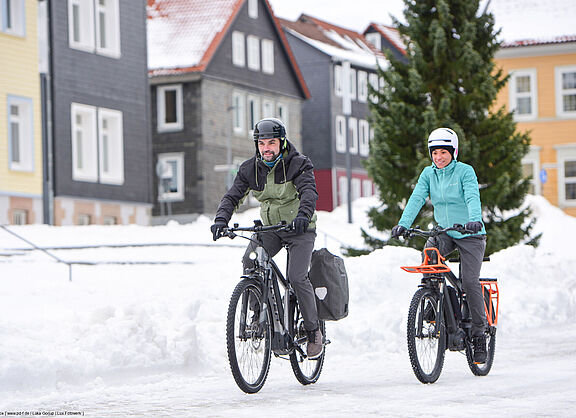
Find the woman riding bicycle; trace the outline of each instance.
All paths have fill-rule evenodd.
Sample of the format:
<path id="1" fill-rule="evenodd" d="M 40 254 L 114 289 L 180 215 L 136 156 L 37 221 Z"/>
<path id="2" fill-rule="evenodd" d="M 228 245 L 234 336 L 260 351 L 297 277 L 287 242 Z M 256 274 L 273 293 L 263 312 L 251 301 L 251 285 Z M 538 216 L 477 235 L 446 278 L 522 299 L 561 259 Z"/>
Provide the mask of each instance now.
<path id="1" fill-rule="evenodd" d="M 214 223 L 211 227 L 214 241 L 218 239 L 227 225 L 234 211 L 250 191 L 261 204 L 261 217 L 264 225 L 273 225 L 283 221 L 292 225 L 292 230 L 265 234 L 262 238 L 265 247 L 272 258 L 287 244 L 289 254 L 288 277 L 295 291 L 308 335 L 307 356 L 312 359 L 321 355 L 323 347 L 323 337 L 320 330 L 314 290 L 307 275 L 316 236 L 315 227 L 315 208 L 318 197 L 312 163 L 309 158 L 299 152 L 286 138 L 286 129 L 282 121 L 274 118 L 266 118 L 256 123 L 254 130 L 255 156 L 241 164 L 232 186 L 222 199 L 217 210 Z M 256 244 L 250 243 L 243 258 L 244 271 L 253 267 L 253 263 L 249 256 Z"/>
<path id="2" fill-rule="evenodd" d="M 486 344 L 485 333 L 487 325 L 482 288 L 479 282 L 479 277 L 486 244 L 486 234 L 482 219 L 480 196 L 477 178 L 473 166 L 457 161 L 458 151 L 458 138 L 456 133 L 448 128 L 438 128 L 431 132 L 428 138 L 429 155 L 434 163 L 423 170 L 398 223 L 392 230 L 392 238 L 400 237 L 411 225 L 429 196 L 434 209 L 434 220 L 442 227 L 449 227 L 455 224 L 462 224 L 473 234 L 465 235 L 452 230 L 427 241 L 426 247 L 437 247 L 442 255 L 446 256 L 456 248 L 460 254 L 463 290 L 466 292 L 472 319 L 472 327 L 471 331 L 473 346 L 474 362 L 483 364 L 486 360 Z"/>

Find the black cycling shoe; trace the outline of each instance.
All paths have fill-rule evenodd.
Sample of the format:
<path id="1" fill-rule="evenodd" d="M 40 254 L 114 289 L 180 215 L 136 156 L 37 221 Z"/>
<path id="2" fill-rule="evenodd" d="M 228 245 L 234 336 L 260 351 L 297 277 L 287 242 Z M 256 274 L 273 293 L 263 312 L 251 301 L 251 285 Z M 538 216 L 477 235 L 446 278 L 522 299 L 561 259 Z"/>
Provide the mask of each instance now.
<path id="1" fill-rule="evenodd" d="M 473 359 L 476 364 L 481 364 L 486 362 L 487 355 L 486 344 L 486 340 L 485 336 L 477 336 L 472 338 L 473 348 Z"/>

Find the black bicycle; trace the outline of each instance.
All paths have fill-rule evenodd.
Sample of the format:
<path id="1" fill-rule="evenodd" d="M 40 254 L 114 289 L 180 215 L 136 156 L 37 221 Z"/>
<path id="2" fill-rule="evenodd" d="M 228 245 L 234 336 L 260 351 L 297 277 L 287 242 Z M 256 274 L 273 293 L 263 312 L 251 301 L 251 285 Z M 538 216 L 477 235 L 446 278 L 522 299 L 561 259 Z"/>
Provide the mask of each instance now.
<path id="1" fill-rule="evenodd" d="M 424 262 L 418 266 L 405 266 L 400 268 L 411 273 L 423 273 L 422 283 L 412 299 L 408 313 L 407 335 L 408 351 L 413 371 L 421 383 L 434 383 L 441 374 L 446 350 L 465 352 L 468 364 L 473 374 L 479 376 L 486 376 L 490 371 L 494 360 L 499 298 L 497 278 L 481 278 L 480 283 L 483 289 L 485 310 L 489 326 L 486 332 L 487 358 L 485 363 L 480 364 L 474 363 L 471 339 L 471 315 L 463 288 L 461 277 L 456 277 L 446 264 L 446 260 L 436 247 L 424 248 Z M 457 231 L 461 233 L 469 233 L 461 224 L 446 228 L 436 227 L 429 231 L 411 228 L 403 234 L 406 239 L 417 235 L 427 238 L 434 237 L 449 231 Z M 449 262 L 459 262 L 459 258 L 451 258 Z M 489 261 L 488 257 L 483 261 Z"/>
<path id="2" fill-rule="evenodd" d="M 237 223 L 231 228 L 224 229 L 223 235 L 232 239 L 238 236 L 258 244 L 256 249 L 250 256 L 254 263 L 254 268 L 242 277 L 233 292 L 228 309 L 226 331 L 228 357 L 233 377 L 240 389 L 247 393 L 256 393 L 263 387 L 268 374 L 272 355 L 289 360 L 297 380 L 304 385 L 315 383 L 319 379 L 325 356 L 325 346 L 320 356 L 314 359 L 309 359 L 306 354 L 307 335 L 294 291 L 288 278 L 284 276 L 276 264 L 262 244 L 261 234 L 289 229 L 286 224 L 263 226 L 260 221 L 254 221 L 254 227 L 239 227 Z M 326 335 L 324 321 L 319 322 L 324 339 Z M 251 236 L 238 235 L 237 232 L 250 232 Z"/>

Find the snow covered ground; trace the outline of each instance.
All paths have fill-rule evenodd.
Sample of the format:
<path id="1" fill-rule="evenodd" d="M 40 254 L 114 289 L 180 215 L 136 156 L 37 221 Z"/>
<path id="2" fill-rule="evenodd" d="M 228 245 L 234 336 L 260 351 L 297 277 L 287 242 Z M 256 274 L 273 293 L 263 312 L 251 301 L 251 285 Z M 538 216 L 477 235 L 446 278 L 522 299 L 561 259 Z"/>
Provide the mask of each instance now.
<path id="1" fill-rule="evenodd" d="M 97 226 L 75 227 L 26 226 L 8 228 L 42 247 L 84 247 L 94 245 L 111 245 L 98 248 L 55 249 L 50 252 L 67 262 L 100 262 L 96 265 L 74 264 L 70 282 L 68 268 L 0 229 L 0 263 L 2 274 L 0 290 L 0 415 L 10 412 L 51 415 L 82 412 L 87 416 L 293 416 L 347 416 L 351 415 L 420 416 L 576 416 L 576 277 L 573 239 L 576 235 L 576 221 L 539 197 L 528 197 L 537 220 L 536 231 L 544 232 L 539 249 L 520 245 L 495 254 L 483 268 L 483 277 L 499 277 L 501 300 L 496 356 L 492 372 L 486 377 L 473 377 L 462 354 L 448 352 L 442 376 L 434 385 L 423 385 L 414 378 L 407 355 L 405 333 L 408 304 L 419 282 L 417 276 L 403 272 L 398 266 L 419 263 L 418 251 L 391 246 L 362 257 L 345 259 L 350 279 L 350 315 L 344 320 L 327 324 L 329 344 L 324 369 L 317 384 L 305 387 L 297 383 L 287 362 L 273 358 L 268 380 L 260 393 L 248 396 L 237 388 L 230 373 L 225 350 L 225 317 L 229 297 L 238 279 L 244 244 L 242 239 L 211 241 L 210 219 L 201 216 L 194 224 L 147 227 L 129 226 Z M 333 236 L 349 245 L 362 246 L 359 228 L 368 226 L 365 210 L 378 202 L 361 198 L 354 206 L 354 225 L 347 224 L 346 208 L 319 214 L 319 233 L 317 244 L 338 253 L 339 245 Z M 234 218 L 244 226 L 256 218 L 258 212 L 250 211 Z M 110 247 L 119 244 L 156 244 L 151 246 Z M 281 265 L 285 255 L 279 254 L 277 260 Z"/>

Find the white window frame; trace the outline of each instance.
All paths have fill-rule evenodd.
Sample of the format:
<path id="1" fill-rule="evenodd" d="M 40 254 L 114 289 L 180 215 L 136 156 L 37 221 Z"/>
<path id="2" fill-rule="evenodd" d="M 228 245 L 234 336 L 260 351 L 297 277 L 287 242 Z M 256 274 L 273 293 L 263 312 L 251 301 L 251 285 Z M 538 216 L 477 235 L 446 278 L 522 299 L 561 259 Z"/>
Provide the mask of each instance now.
<path id="1" fill-rule="evenodd" d="M 160 168 L 158 175 L 159 175 L 158 184 L 158 201 L 180 201 L 184 200 L 184 153 L 162 153 L 158 155 L 158 164 Z M 173 177 L 176 176 L 176 192 L 165 192 L 164 189 L 163 179 Z M 176 165 L 169 165 L 168 162 L 174 162 Z M 176 173 L 173 172 L 175 166 Z"/>
<path id="2" fill-rule="evenodd" d="M 274 105 L 273 101 L 267 99 L 263 99 L 262 102 L 262 118 L 276 117 L 275 112 Z"/>
<path id="3" fill-rule="evenodd" d="M 350 76 L 349 87 L 350 99 L 352 100 L 356 100 L 357 95 L 357 91 L 356 84 L 357 86 L 356 77 L 356 70 L 351 68 L 350 67 L 349 78 Z"/>
<path id="4" fill-rule="evenodd" d="M 566 178 L 565 173 L 565 162 L 570 161 L 576 161 L 576 144 L 568 144 L 564 145 L 558 145 L 554 146 L 557 152 L 558 196 L 559 207 L 563 208 L 566 207 L 576 207 L 576 199 L 567 199 L 566 197 L 565 188 L 566 184 L 572 184 L 576 183 L 576 177 L 572 177 Z"/>
<path id="5" fill-rule="evenodd" d="M 358 90 L 358 101 L 364 103 L 367 101 L 368 95 L 368 76 L 367 72 L 359 70 L 357 74 Z"/>
<path id="6" fill-rule="evenodd" d="M 359 134 L 358 132 L 359 139 L 359 154 L 363 157 L 368 157 L 370 148 L 369 146 L 370 140 L 370 127 L 368 121 L 362 119 L 358 121 L 359 127 L 358 126 Z"/>
<path id="7" fill-rule="evenodd" d="M 275 67 L 274 66 L 274 41 L 267 39 L 262 39 L 261 43 L 262 55 L 262 72 L 268 74 L 274 74 Z"/>
<path id="8" fill-rule="evenodd" d="M 15 36 L 24 37 L 26 33 L 26 17 L 25 0 L 0 0 L 0 31 Z"/>
<path id="9" fill-rule="evenodd" d="M 555 84 L 556 106 L 556 113 L 558 117 L 567 118 L 576 118 L 576 110 L 570 111 L 564 111 L 564 104 L 563 100 L 565 95 L 576 95 L 576 88 L 566 89 L 563 88 L 562 78 L 563 74 L 568 73 L 576 73 L 576 65 L 572 65 L 570 66 L 565 66 L 555 67 Z"/>
<path id="10" fill-rule="evenodd" d="M 362 196 L 365 197 L 369 197 L 373 195 L 373 185 L 372 181 L 368 179 L 364 179 L 363 181 L 362 179 Z"/>
<path id="11" fill-rule="evenodd" d="M 30 172 L 34 170 L 34 143 L 33 120 L 33 99 L 18 96 L 8 95 L 7 100 L 8 159 L 10 170 Z M 12 106 L 18 110 L 17 115 L 12 115 Z M 15 152 L 18 152 L 18 161 L 13 160 Z M 16 127 L 16 132 L 13 131 L 14 127 Z"/>
<path id="12" fill-rule="evenodd" d="M 98 135 L 99 157 L 99 178 L 101 183 L 119 185 L 124 183 L 124 164 L 123 123 L 123 115 L 121 111 L 103 108 L 98 108 Z"/>
<path id="13" fill-rule="evenodd" d="M 541 190 L 542 186 L 540 178 L 541 163 L 540 162 L 540 153 L 541 147 L 531 145 L 529 151 L 526 155 L 521 161 L 522 165 L 527 164 L 532 164 L 533 168 L 531 173 L 532 177 L 531 181 L 530 181 L 534 188 L 534 195 L 541 195 Z"/>
<path id="14" fill-rule="evenodd" d="M 351 180 L 351 195 L 352 201 L 354 201 L 362 197 L 362 195 L 361 180 L 360 179 L 356 177 L 352 177 Z"/>
<path id="15" fill-rule="evenodd" d="M 173 84 L 169 85 L 157 86 L 157 95 L 156 99 L 157 105 L 157 128 L 158 132 L 165 132 L 178 131 L 182 130 L 184 126 L 183 115 L 183 89 L 182 84 Z M 176 109 L 176 122 L 166 122 L 166 93 L 169 91 L 175 91 Z"/>
<path id="16" fill-rule="evenodd" d="M 234 66 L 241 67 L 245 67 L 246 65 L 245 37 L 244 33 L 235 30 L 232 34 L 232 61 Z"/>
<path id="17" fill-rule="evenodd" d="M 245 93 L 237 91 L 232 93 L 232 120 L 233 130 L 235 134 L 239 135 L 243 135 L 246 130 L 246 98 Z"/>
<path id="18" fill-rule="evenodd" d="M 347 203 L 348 199 L 348 183 L 347 178 L 345 175 L 341 175 L 343 176 L 338 177 L 338 201 L 339 205 L 343 205 Z"/>
<path id="19" fill-rule="evenodd" d="M 260 71 L 260 42 L 259 38 L 253 35 L 247 35 L 247 65 L 250 70 L 256 71 Z"/>
<path id="20" fill-rule="evenodd" d="M 257 19 L 258 17 L 258 1 L 260 0 L 249 0 L 248 3 L 248 14 L 250 18 Z"/>
<path id="21" fill-rule="evenodd" d="M 354 155 L 358 154 L 359 149 L 358 138 L 358 123 L 357 118 L 351 117 L 348 120 L 348 132 L 350 136 L 349 151 L 350 154 Z"/>
<path id="22" fill-rule="evenodd" d="M 284 124 L 287 132 L 290 132 L 289 123 L 289 107 L 286 103 L 282 102 L 277 102 L 276 107 L 276 117 L 281 120 Z"/>
<path id="23" fill-rule="evenodd" d="M 335 65 L 334 68 L 334 94 L 338 97 L 342 97 L 343 95 L 343 69 L 341 65 Z"/>
<path id="24" fill-rule="evenodd" d="M 381 50 L 382 49 L 381 42 L 381 35 L 377 32 L 370 32 L 372 33 L 367 33 L 365 36 L 366 40 L 372 44 L 377 50 Z"/>
<path id="25" fill-rule="evenodd" d="M 72 178 L 76 181 L 98 182 L 98 159 L 97 116 L 97 107 L 76 103 L 72 103 L 71 108 L 71 131 L 72 147 Z M 77 126 L 77 117 L 79 114 L 82 118 L 82 127 Z M 82 134 L 79 139 L 78 133 Z"/>
<path id="26" fill-rule="evenodd" d="M 511 112 L 514 112 L 514 121 L 523 121 L 536 119 L 538 115 L 537 84 L 537 73 L 536 69 L 520 69 L 511 71 L 510 75 L 509 94 L 509 108 Z M 529 98 L 530 100 L 531 112 L 524 114 L 517 114 L 517 107 L 518 99 Z M 520 77 L 530 77 L 530 92 L 525 92 L 517 93 L 517 79 Z"/>
<path id="27" fill-rule="evenodd" d="M 376 91 L 380 91 L 378 74 L 374 73 L 370 73 L 368 76 L 368 81 L 372 88 Z M 372 94 L 371 96 L 370 94 L 370 99 L 373 103 L 377 103 L 378 101 L 378 97 Z"/>
<path id="28" fill-rule="evenodd" d="M 102 6 L 100 3 L 101 0 L 95 0 L 94 6 L 95 10 L 96 48 L 97 53 L 116 58 L 120 58 L 120 30 L 119 7 L 119 0 L 104 0 L 106 5 Z M 105 44 L 103 44 L 102 39 L 104 36 Z M 104 26 L 104 33 L 102 30 L 102 23 Z"/>
<path id="29" fill-rule="evenodd" d="M 347 133 L 346 124 L 346 118 L 340 114 L 335 117 L 335 148 L 338 153 L 346 153 L 346 137 Z"/>
<path id="30" fill-rule="evenodd" d="M 68 30 L 69 46 L 72 48 L 82 50 L 88 52 L 95 52 L 94 11 L 94 0 L 68 0 Z M 78 12 L 78 21 L 75 20 L 74 15 L 74 9 L 76 5 Z M 77 27 L 79 39 L 75 39 L 75 27 Z"/>
<path id="31" fill-rule="evenodd" d="M 260 120 L 260 97 L 252 95 L 247 95 L 247 102 L 246 106 L 248 121 L 249 130 L 249 134 L 252 135 L 255 124 Z"/>
<path id="32" fill-rule="evenodd" d="M 28 224 L 28 210 L 24 209 L 14 209 L 12 212 L 12 224 L 15 225 L 24 225 Z"/>

